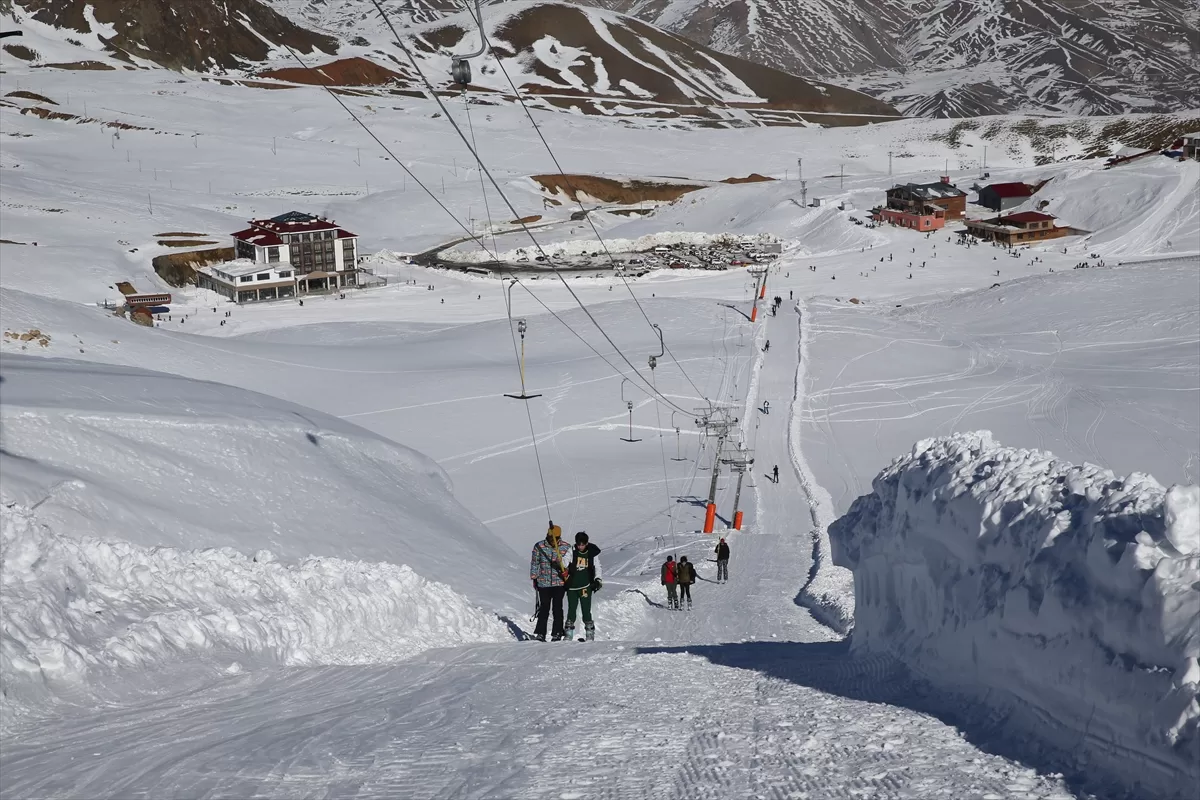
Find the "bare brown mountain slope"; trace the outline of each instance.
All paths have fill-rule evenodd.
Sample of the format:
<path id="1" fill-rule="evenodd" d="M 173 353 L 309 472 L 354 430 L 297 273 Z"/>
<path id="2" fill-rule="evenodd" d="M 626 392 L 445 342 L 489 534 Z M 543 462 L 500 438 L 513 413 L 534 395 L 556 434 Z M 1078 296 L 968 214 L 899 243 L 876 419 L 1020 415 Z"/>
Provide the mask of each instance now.
<path id="1" fill-rule="evenodd" d="M 316 50 L 329 54 L 337 53 L 339 44 L 336 38 L 301 28 L 258 0 L 79 0 L 11 0 L 13 4 L 37 21 L 62 29 L 86 34 L 94 31 L 114 54 L 136 56 L 169 68 L 203 71 L 240 68 L 251 62 L 260 62 L 268 57 L 272 49 L 271 43 L 285 44 L 306 55 Z M 99 25 L 94 26 L 88 18 L 90 14 Z M 110 25 L 111 33 L 100 31 Z"/>

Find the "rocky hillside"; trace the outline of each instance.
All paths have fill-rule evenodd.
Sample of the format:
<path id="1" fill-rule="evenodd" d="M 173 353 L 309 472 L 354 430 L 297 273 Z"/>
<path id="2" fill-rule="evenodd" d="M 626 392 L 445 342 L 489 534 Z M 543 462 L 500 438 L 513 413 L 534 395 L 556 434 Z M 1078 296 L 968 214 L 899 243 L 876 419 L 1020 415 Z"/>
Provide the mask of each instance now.
<path id="1" fill-rule="evenodd" d="M 1175 0 L 577 0 L 630 14 L 714 48 L 802 75 L 815 75 L 858 88 L 893 103 L 906 113 L 933 116 L 958 116 L 1018 112 L 1109 114 L 1131 111 L 1171 111 L 1200 105 L 1200 4 Z"/>
<path id="2" fill-rule="evenodd" d="M 302 53 L 336 53 L 340 44 L 334 37 L 302 28 L 258 0 L 92 0 L 6 0 L 0 8 L 10 16 L 17 28 L 30 27 L 43 31 L 45 25 L 58 30 L 66 42 L 87 49 L 94 49 L 129 62 L 143 60 L 171 68 L 204 71 L 241 68 L 268 58 L 279 44 L 285 44 Z"/>

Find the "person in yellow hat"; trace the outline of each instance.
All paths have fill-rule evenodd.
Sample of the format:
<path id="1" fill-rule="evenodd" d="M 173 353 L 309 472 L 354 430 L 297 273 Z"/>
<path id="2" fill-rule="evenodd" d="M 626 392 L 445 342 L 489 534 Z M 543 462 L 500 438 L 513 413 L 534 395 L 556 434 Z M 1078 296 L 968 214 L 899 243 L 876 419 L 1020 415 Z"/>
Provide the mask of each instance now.
<path id="1" fill-rule="evenodd" d="M 531 558 L 530 577 L 538 596 L 537 617 L 534 638 L 540 641 L 546 641 L 547 625 L 552 613 L 553 625 L 551 632 L 551 641 L 559 641 L 564 637 L 563 614 L 563 602 L 566 591 L 567 567 L 571 547 L 562 541 L 560 528 L 551 521 L 545 538 L 534 545 Z"/>

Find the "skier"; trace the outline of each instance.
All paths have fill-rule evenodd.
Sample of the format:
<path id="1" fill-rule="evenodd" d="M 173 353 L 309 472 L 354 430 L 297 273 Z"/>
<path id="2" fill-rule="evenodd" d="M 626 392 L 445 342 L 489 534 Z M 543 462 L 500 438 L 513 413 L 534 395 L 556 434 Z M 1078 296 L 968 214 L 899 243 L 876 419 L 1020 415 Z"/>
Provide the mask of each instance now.
<path id="1" fill-rule="evenodd" d="M 692 585 L 695 581 L 696 575 L 694 566 L 688 560 L 687 556 L 681 556 L 677 567 L 676 574 L 677 581 L 679 585 L 679 606 L 682 610 L 684 600 L 686 599 L 688 610 L 691 610 L 692 604 L 692 600 L 690 590 Z"/>
<path id="2" fill-rule="evenodd" d="M 728 581 L 728 563 L 730 556 L 730 549 L 725 538 L 721 538 L 714 551 L 716 556 L 717 566 L 717 583 L 724 583 Z"/>
<path id="3" fill-rule="evenodd" d="M 778 485 L 779 479 L 779 469 L 778 465 L 773 465 L 773 482 Z"/>
<path id="4" fill-rule="evenodd" d="M 768 400 L 764 400 L 763 407 L 763 413 L 765 414 L 769 414 L 769 402 Z"/>
<path id="5" fill-rule="evenodd" d="M 561 541 L 561 528 L 551 522 L 545 539 L 534 545 L 531 558 L 530 576 L 538 595 L 537 620 L 534 635 L 540 641 L 545 641 L 548 617 L 553 613 L 552 641 L 563 639 L 563 599 L 566 589 L 567 570 L 563 563 L 570 553 L 570 547 Z"/>
<path id="6" fill-rule="evenodd" d="M 679 608 L 679 600 L 677 594 L 677 565 L 674 560 L 674 556 L 668 555 L 666 560 L 662 566 L 660 572 L 660 578 L 661 584 L 665 586 L 667 591 L 667 608 L 673 610 Z"/>
<path id="7" fill-rule="evenodd" d="M 569 640 L 574 638 L 576 614 L 577 608 L 582 612 L 586 641 L 594 641 L 594 624 L 591 612 L 592 595 L 602 587 L 600 564 L 596 557 L 602 550 L 590 542 L 587 532 L 580 531 L 575 534 L 575 546 L 570 555 L 566 585 L 567 589 L 568 607 L 565 629 L 565 638 Z"/>
<path id="8" fill-rule="evenodd" d="M 770 341 L 766 340 L 763 350 L 764 352 L 768 352 L 770 347 Z"/>

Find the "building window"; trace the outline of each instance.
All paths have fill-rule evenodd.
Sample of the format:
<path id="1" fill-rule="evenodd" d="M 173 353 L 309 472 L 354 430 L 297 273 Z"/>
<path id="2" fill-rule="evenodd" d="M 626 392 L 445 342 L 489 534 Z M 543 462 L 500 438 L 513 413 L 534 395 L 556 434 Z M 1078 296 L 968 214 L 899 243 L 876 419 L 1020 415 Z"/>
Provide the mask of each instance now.
<path id="1" fill-rule="evenodd" d="M 334 238 L 334 231 L 324 231 L 323 239 L 330 240 Z"/>
<path id="2" fill-rule="evenodd" d="M 261 281 L 265 281 L 270 279 L 270 273 L 260 273 L 256 275 L 256 279 Z"/>
<path id="3" fill-rule="evenodd" d="M 247 275 L 239 277 L 239 282 L 244 283 L 250 282 L 254 279 L 252 275 Z"/>
<path id="4" fill-rule="evenodd" d="M 279 272 L 280 278 L 291 278 L 294 273 L 290 270 L 283 270 Z"/>
<path id="5" fill-rule="evenodd" d="M 303 233 L 302 235 L 301 233 L 301 240 L 307 242 L 307 241 L 311 241 L 311 234 L 307 233 Z"/>
<path id="6" fill-rule="evenodd" d="M 267 261 L 271 263 L 276 263 L 280 260 L 279 247 L 277 246 L 267 247 Z"/>

